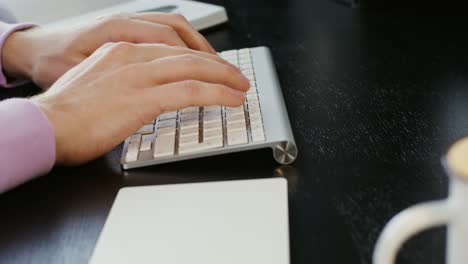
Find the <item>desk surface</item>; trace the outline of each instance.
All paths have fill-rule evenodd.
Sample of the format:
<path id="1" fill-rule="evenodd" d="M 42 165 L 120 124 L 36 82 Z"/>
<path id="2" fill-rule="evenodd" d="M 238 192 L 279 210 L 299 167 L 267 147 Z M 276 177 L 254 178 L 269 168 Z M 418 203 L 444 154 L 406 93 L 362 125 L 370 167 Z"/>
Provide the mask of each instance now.
<path id="1" fill-rule="evenodd" d="M 449 144 L 468 133 L 468 38 L 464 24 L 439 12 L 415 12 L 377 8 L 366 10 L 350 9 L 331 0 L 252 1 L 228 0 L 221 2 L 229 9 L 230 23 L 205 34 L 218 50 L 264 45 L 271 47 L 300 152 L 298 161 L 289 167 L 281 167 L 273 161 L 271 150 L 263 150 L 122 172 L 118 163 L 121 147 L 97 160 L 77 168 L 55 168 L 51 173 L 0 196 L 0 259 L 2 263 L 85 263 L 90 255 L 119 187 L 127 186 L 273 177 L 285 177 L 289 180 L 291 245 L 292 263 L 369 263 L 374 244 L 385 223 L 398 212 L 415 203 L 444 197 L 447 193 L 447 178 L 440 164 L 440 158 Z M 439 228 L 424 233 L 407 243 L 399 256 L 399 263 L 444 263 L 445 229 Z M 3 91 L 2 95 L 13 95 L 12 91 Z"/>

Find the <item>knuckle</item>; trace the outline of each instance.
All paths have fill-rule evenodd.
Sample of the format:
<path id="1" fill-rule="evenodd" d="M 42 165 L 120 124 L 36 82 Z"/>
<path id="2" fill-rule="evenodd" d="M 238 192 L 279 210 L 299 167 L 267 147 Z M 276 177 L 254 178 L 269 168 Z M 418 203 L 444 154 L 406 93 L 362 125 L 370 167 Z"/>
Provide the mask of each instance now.
<path id="1" fill-rule="evenodd" d="M 107 49 L 113 46 L 114 44 L 115 46 L 115 42 L 106 42 L 105 44 L 100 47 L 100 49 Z"/>
<path id="2" fill-rule="evenodd" d="M 105 52 L 115 44 L 114 42 L 106 42 L 106 43 L 102 45 L 93 52 L 93 54 L 101 54 Z"/>
<path id="3" fill-rule="evenodd" d="M 185 16 L 184 16 L 180 14 L 172 14 L 170 15 L 173 20 L 180 26 L 184 25 L 188 25 L 189 23 Z"/>
<path id="4" fill-rule="evenodd" d="M 124 12 L 118 12 L 120 13 L 115 13 L 107 15 L 105 15 L 99 18 L 99 20 L 104 21 L 102 22 L 114 23 L 117 21 L 119 21 L 127 19 L 129 16 L 129 14 Z"/>
<path id="5" fill-rule="evenodd" d="M 187 20 L 182 14 L 175 13 L 173 13 L 169 15 L 172 16 L 173 19 L 184 21 L 188 21 Z"/>
<path id="6" fill-rule="evenodd" d="M 134 46 L 134 44 L 126 42 L 116 42 L 116 43 L 109 44 L 111 45 L 106 49 L 108 50 L 108 54 L 112 56 L 120 56 L 128 54 L 133 48 Z"/>
<path id="7" fill-rule="evenodd" d="M 121 13 L 116 13 L 102 16 L 97 19 L 97 28 L 100 29 L 105 30 L 109 30 L 113 28 L 118 28 L 121 24 L 126 22 L 127 21 L 128 21 L 131 16 L 129 13 L 119 12 Z"/>
<path id="8" fill-rule="evenodd" d="M 161 29 L 163 32 L 165 34 L 172 37 L 176 35 L 178 35 L 175 29 L 170 26 L 166 25 L 161 25 Z"/>

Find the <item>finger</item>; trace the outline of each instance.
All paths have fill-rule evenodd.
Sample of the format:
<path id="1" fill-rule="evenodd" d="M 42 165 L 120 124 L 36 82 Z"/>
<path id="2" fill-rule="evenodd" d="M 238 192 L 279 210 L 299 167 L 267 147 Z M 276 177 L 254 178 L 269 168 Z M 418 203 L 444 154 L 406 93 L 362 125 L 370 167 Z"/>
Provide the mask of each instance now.
<path id="1" fill-rule="evenodd" d="M 94 37 L 90 38 L 91 46 L 99 47 L 109 42 L 149 43 L 161 43 L 173 46 L 188 47 L 184 41 L 174 29 L 169 26 L 145 21 L 144 20 L 130 19 L 119 17 L 113 17 L 101 21 L 99 26 L 93 28 Z"/>
<path id="2" fill-rule="evenodd" d="M 224 85 L 191 80 L 186 81 L 176 82 L 142 90 L 141 97 L 149 105 L 154 105 L 156 112 L 174 111 L 175 110 L 191 106 L 199 106 L 222 105 L 233 107 L 236 107 L 242 105 L 245 99 L 245 93 L 230 88 Z M 158 101 L 158 105 L 154 103 Z"/>
<path id="3" fill-rule="evenodd" d="M 112 43 L 108 42 L 102 46 L 90 56 L 93 57 L 98 58 L 99 63 L 93 65 L 96 71 L 100 68 L 100 71 L 108 71 L 114 68 L 132 64 L 150 62 L 158 59 L 172 56 L 189 55 L 198 56 L 207 59 L 212 60 L 232 68 L 235 71 L 240 72 L 239 68 L 238 68 L 216 55 L 187 48 L 177 47 L 159 44 L 134 44 L 127 42 Z"/>
<path id="4" fill-rule="evenodd" d="M 141 44 L 121 43 L 116 44 L 116 46 L 121 45 L 126 46 L 127 52 L 124 56 L 112 56 L 118 59 L 122 59 L 121 64 L 127 64 L 143 62 L 149 62 L 161 58 L 172 56 L 176 56 L 188 54 L 201 57 L 207 59 L 215 61 L 234 68 L 235 70 L 239 71 L 239 69 L 225 60 L 220 57 L 220 56 L 187 48 L 177 47 L 165 45 L 157 44 Z"/>
<path id="5" fill-rule="evenodd" d="M 137 19 L 155 23 L 167 25 L 175 29 L 184 41 L 190 48 L 214 54 L 216 54 L 215 50 L 206 39 L 203 35 L 202 35 L 189 23 L 185 17 L 179 14 L 155 13 L 139 13 L 137 14 L 132 14 L 131 17 Z"/>
<path id="6" fill-rule="evenodd" d="M 130 67 L 125 74 L 128 76 L 141 76 L 141 84 L 145 87 L 159 85 L 187 80 L 196 80 L 211 83 L 221 84 L 243 92 L 247 91 L 250 86 L 249 80 L 245 77 L 234 67 L 201 57 L 189 54 L 162 58 L 148 63 L 137 64 Z"/>

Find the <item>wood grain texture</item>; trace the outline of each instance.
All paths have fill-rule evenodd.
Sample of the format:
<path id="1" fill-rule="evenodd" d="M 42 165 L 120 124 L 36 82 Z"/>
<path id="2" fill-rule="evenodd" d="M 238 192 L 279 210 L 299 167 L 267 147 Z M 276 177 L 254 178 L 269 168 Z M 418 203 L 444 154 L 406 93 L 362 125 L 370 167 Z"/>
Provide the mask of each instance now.
<path id="1" fill-rule="evenodd" d="M 291 166 L 279 167 L 274 161 L 270 150 L 241 153 L 122 172 L 118 166 L 119 148 L 100 159 L 78 168 L 56 168 L 48 175 L 0 196 L 0 263 L 86 263 L 90 255 L 118 189 L 125 186 L 272 177 L 285 177 L 289 179 L 290 207 L 291 250 L 293 264 L 327 263 L 370 264 L 374 244 L 383 227 L 393 215 L 414 203 L 446 197 L 448 179 L 439 160 L 452 142 L 468 134 L 468 37 L 462 17 L 450 16 L 438 10 L 406 9 L 401 6 L 378 8 L 351 9 L 332 0 L 234 0 L 214 1 L 227 7 L 231 23 L 203 32 L 218 50 L 265 45 L 272 50 L 299 150 L 298 160 Z M 441 228 L 423 233 L 404 245 L 397 263 L 444 263 L 445 230 Z"/>

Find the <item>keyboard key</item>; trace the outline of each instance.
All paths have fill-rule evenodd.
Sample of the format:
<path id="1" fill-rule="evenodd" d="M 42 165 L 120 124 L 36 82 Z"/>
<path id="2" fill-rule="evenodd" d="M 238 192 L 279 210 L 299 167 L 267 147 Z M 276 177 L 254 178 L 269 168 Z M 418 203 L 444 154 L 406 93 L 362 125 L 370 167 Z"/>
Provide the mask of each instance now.
<path id="1" fill-rule="evenodd" d="M 251 124 L 251 126 L 259 125 L 263 125 L 263 123 L 262 118 L 260 114 L 253 114 L 255 115 L 251 115 L 249 119 Z"/>
<path id="2" fill-rule="evenodd" d="M 172 111 L 174 112 L 169 112 L 161 114 L 158 118 L 159 121 L 161 121 L 169 119 L 176 119 L 177 117 L 177 111 Z"/>
<path id="3" fill-rule="evenodd" d="M 223 52 L 220 54 L 222 58 L 229 62 L 231 62 L 233 60 L 237 60 L 237 51 L 233 50 L 231 51 L 227 51 Z"/>
<path id="4" fill-rule="evenodd" d="M 187 127 L 189 128 L 184 128 L 180 130 L 180 137 L 193 136 L 198 136 L 199 132 L 199 128 L 197 127 Z"/>
<path id="5" fill-rule="evenodd" d="M 203 133 L 203 141 L 205 141 L 211 138 L 218 138 L 218 137 L 222 139 L 223 135 L 223 133 L 222 128 L 218 129 L 213 129 L 207 130 L 205 129 Z"/>
<path id="6" fill-rule="evenodd" d="M 261 122 L 257 122 L 255 123 L 251 123 L 251 130 L 254 131 L 261 130 L 259 129 L 263 130 L 263 123 Z"/>
<path id="7" fill-rule="evenodd" d="M 260 106 L 258 102 L 253 102 L 249 104 L 248 105 L 248 109 L 249 113 L 254 114 L 260 114 L 261 110 L 260 112 Z"/>
<path id="8" fill-rule="evenodd" d="M 139 146 L 140 148 L 141 139 L 141 135 L 137 134 L 130 137 L 125 160 L 127 161 L 125 162 L 134 162 L 138 160 Z"/>
<path id="9" fill-rule="evenodd" d="M 196 135 L 192 136 L 188 136 L 179 138 L 179 155 L 182 155 L 199 151 L 201 150 L 201 144 L 199 141 L 199 137 L 197 133 Z"/>
<path id="10" fill-rule="evenodd" d="M 204 113 L 218 112 L 219 114 L 221 111 L 221 106 L 207 106 L 205 107 L 204 108 Z"/>
<path id="11" fill-rule="evenodd" d="M 204 123 L 207 122 L 217 122 L 222 120 L 222 118 L 221 114 L 212 114 L 210 115 L 205 115 L 203 119 Z"/>
<path id="12" fill-rule="evenodd" d="M 199 142 L 199 137 L 198 133 L 195 135 L 193 135 L 182 137 L 179 138 L 179 148 L 183 148 L 190 145 L 198 144 Z"/>
<path id="13" fill-rule="evenodd" d="M 169 127 L 161 128 L 156 131 L 156 134 L 160 136 L 161 135 L 174 135 L 174 137 L 176 133 L 176 129 L 174 125 L 173 127 Z"/>
<path id="14" fill-rule="evenodd" d="M 252 131 L 252 141 L 255 143 L 260 142 L 264 142 L 265 140 L 265 136 L 264 132 L 263 127 L 261 129 L 257 129 Z"/>
<path id="15" fill-rule="evenodd" d="M 182 114 L 180 118 L 181 121 L 192 120 L 199 120 L 199 113 L 197 112 L 189 112 L 191 113 Z"/>
<path id="16" fill-rule="evenodd" d="M 238 60 L 239 62 L 239 64 L 251 64 L 252 62 L 250 56 L 239 56 Z"/>
<path id="17" fill-rule="evenodd" d="M 204 115 L 214 115 L 219 114 L 217 115 L 221 114 L 221 107 L 218 106 L 216 107 L 205 108 L 203 111 Z"/>
<path id="18" fill-rule="evenodd" d="M 197 112 L 199 112 L 200 108 L 201 107 L 197 107 L 193 106 L 195 107 L 190 107 L 182 109 L 181 112 L 183 114 Z"/>
<path id="19" fill-rule="evenodd" d="M 202 145 L 203 145 L 203 150 L 206 150 L 219 148 L 223 147 L 223 140 L 222 136 L 220 137 L 212 137 L 205 140 Z"/>
<path id="20" fill-rule="evenodd" d="M 179 148 L 179 155 L 185 155 L 187 154 L 199 152 L 203 150 L 203 145 L 201 144 L 193 144 L 191 145 L 187 145 L 181 148 Z"/>
<path id="21" fill-rule="evenodd" d="M 246 130 L 246 124 L 245 120 L 240 120 L 242 121 L 238 121 L 230 123 L 227 124 L 227 131 L 228 133 L 235 130 Z"/>
<path id="22" fill-rule="evenodd" d="M 220 148 L 224 146 L 223 145 L 222 138 L 214 138 L 200 144 L 196 144 L 188 146 L 179 151 L 179 155 L 180 153 L 181 155 L 195 153 L 212 149 Z"/>
<path id="23" fill-rule="evenodd" d="M 158 121 L 157 123 L 157 127 L 158 129 L 168 127 L 175 127 L 176 125 L 176 119 L 167 119 L 169 120 Z"/>
<path id="24" fill-rule="evenodd" d="M 223 124 L 221 120 L 221 119 L 218 121 L 213 121 L 207 122 L 203 122 L 203 128 L 204 130 L 217 129 L 221 129 L 223 128 Z"/>
<path id="25" fill-rule="evenodd" d="M 239 145 L 248 143 L 247 134 L 247 133 L 246 129 L 237 129 L 239 130 L 234 130 L 228 131 L 227 135 L 228 143 L 229 146 Z"/>
<path id="26" fill-rule="evenodd" d="M 247 94 L 246 97 L 248 104 L 250 104 L 252 102 L 257 102 L 259 101 L 258 94 Z"/>
<path id="27" fill-rule="evenodd" d="M 244 106 L 239 106 L 241 107 L 226 107 L 225 111 L 227 115 L 228 114 L 240 113 L 244 112 Z"/>
<path id="28" fill-rule="evenodd" d="M 154 158 L 168 157 L 174 155 L 175 141 L 175 135 L 169 134 L 165 134 L 167 135 L 158 135 L 156 138 L 154 148 L 154 155 L 153 153 Z"/>
<path id="29" fill-rule="evenodd" d="M 245 120 L 245 113 L 243 112 L 239 112 L 241 113 L 227 114 L 227 123 L 235 122 L 241 120 Z"/>
<path id="30" fill-rule="evenodd" d="M 252 70 L 253 72 L 253 67 L 251 63 L 240 62 L 239 65 L 239 67 L 241 70 L 243 72 L 247 70 Z"/>
<path id="31" fill-rule="evenodd" d="M 142 140 L 139 151 L 141 152 L 146 151 L 150 151 L 151 149 L 153 139 L 153 135 L 144 135 L 142 138 Z"/>
<path id="32" fill-rule="evenodd" d="M 252 62 L 250 56 L 239 56 L 238 58 L 239 64 L 251 64 Z"/>
<path id="33" fill-rule="evenodd" d="M 256 94 L 258 93 L 257 88 L 255 82 L 253 82 L 249 80 L 251 85 L 249 90 L 246 93 L 247 95 L 252 94 Z"/>
<path id="34" fill-rule="evenodd" d="M 194 128 L 194 127 L 198 128 L 199 126 L 199 120 L 197 119 L 195 120 L 185 120 L 180 122 L 180 125 L 181 129 Z"/>
<path id="35" fill-rule="evenodd" d="M 154 131 L 154 127 L 151 123 L 151 125 L 146 125 L 141 128 L 140 129 L 137 133 L 140 134 L 144 135 L 147 134 L 152 134 Z"/>

